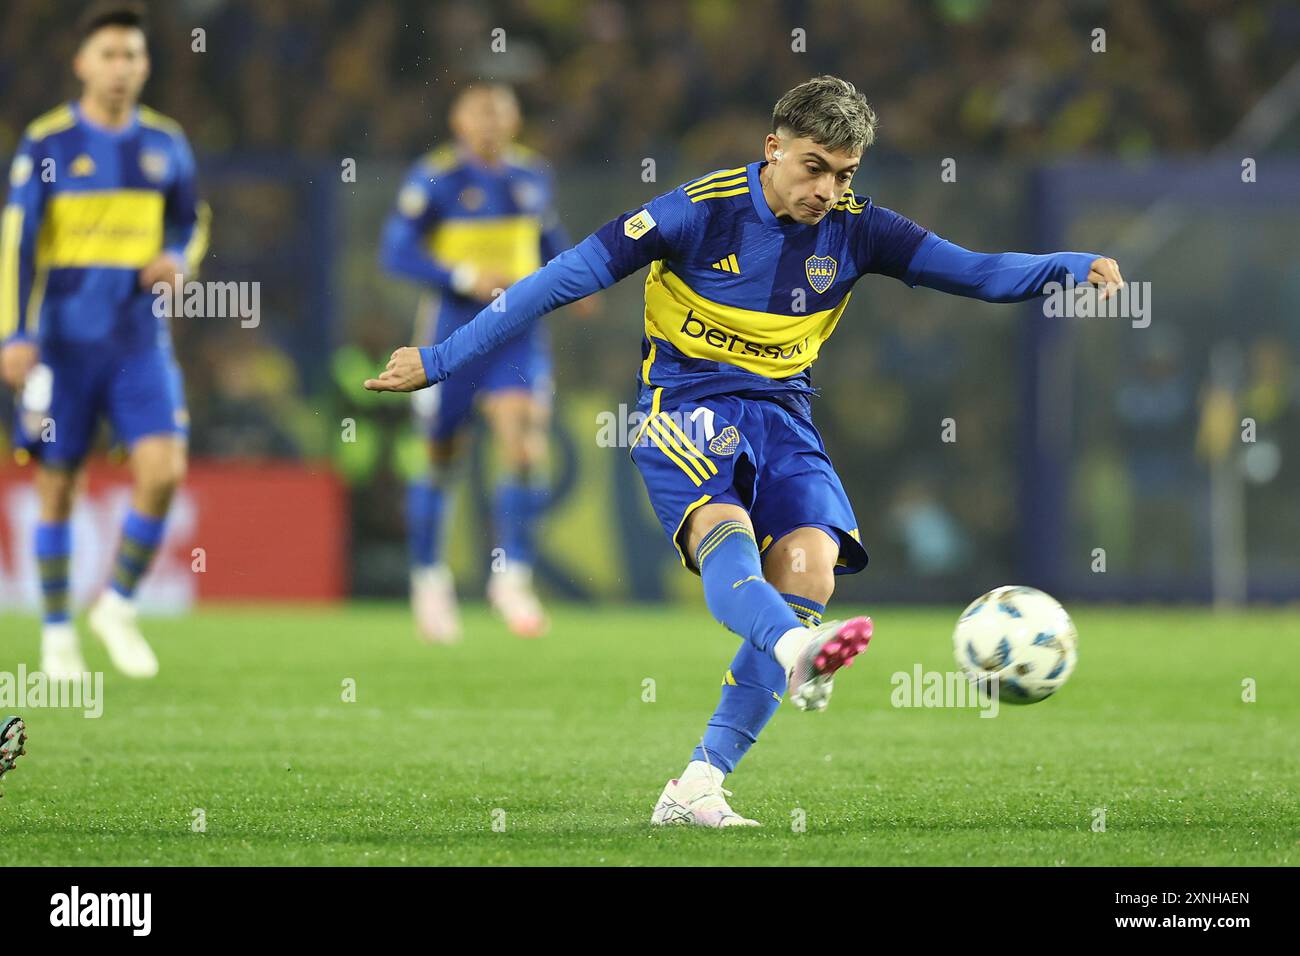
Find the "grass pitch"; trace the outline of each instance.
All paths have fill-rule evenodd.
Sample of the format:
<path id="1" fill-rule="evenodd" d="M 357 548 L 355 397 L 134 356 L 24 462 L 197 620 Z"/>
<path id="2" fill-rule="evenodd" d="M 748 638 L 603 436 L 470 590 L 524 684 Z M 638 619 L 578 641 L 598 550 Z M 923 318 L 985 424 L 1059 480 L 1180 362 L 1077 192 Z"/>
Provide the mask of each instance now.
<path id="1" fill-rule="evenodd" d="M 451 649 L 417 644 L 404 606 L 376 604 L 325 610 L 255 608 L 205 609 L 186 619 L 145 621 L 163 667 L 157 680 L 142 683 L 106 673 L 103 717 L 88 720 L 77 711 L 26 708 L 30 752 L 1 784 L 0 816 L 7 865 L 509 864 L 1084 865 L 1294 865 L 1300 858 L 1300 614 L 1275 609 L 1220 616 L 1201 610 L 1072 608 L 1080 635 L 1080 666 L 1055 698 L 983 719 L 973 710 L 892 707 L 892 673 L 952 669 L 950 633 L 958 611 L 875 608 L 876 636 L 865 656 L 841 676 L 827 712 L 803 715 L 786 703 L 729 783 L 736 809 L 765 823 L 760 830 L 651 829 L 647 819 L 665 780 L 681 771 L 715 702 L 735 642 L 700 609 L 555 607 L 552 635 L 533 643 L 514 639 L 481 608 L 466 609 L 467 641 Z M 34 619 L 0 615 L 0 671 L 37 665 Z M 103 651 L 87 636 L 88 666 L 108 669 Z M 1256 701 L 1243 701 L 1244 680 L 1254 680 Z"/>

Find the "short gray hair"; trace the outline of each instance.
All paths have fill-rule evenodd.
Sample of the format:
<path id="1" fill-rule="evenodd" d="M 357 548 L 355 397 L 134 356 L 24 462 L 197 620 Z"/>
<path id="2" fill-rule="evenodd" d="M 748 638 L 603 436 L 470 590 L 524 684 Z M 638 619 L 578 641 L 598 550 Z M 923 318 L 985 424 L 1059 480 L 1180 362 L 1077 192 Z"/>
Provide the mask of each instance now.
<path id="1" fill-rule="evenodd" d="M 830 75 L 820 75 L 790 89 L 775 105 L 772 118 L 772 131 L 788 130 L 796 136 L 810 139 L 827 149 L 861 153 L 874 142 L 877 117 L 863 94 L 849 81 Z"/>

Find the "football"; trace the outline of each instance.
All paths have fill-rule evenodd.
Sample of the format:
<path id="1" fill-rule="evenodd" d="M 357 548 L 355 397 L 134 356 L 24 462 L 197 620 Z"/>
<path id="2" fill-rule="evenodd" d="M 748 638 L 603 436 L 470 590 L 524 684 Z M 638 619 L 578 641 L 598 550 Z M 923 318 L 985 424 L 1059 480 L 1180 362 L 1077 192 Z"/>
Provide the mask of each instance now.
<path id="1" fill-rule="evenodd" d="M 976 684 L 990 694 L 995 690 L 1002 701 L 1017 704 L 1037 702 L 1055 693 L 1067 680 L 1075 667 L 1077 652 L 1077 633 L 1071 618 L 1059 602 L 1044 592 L 1025 586 L 1002 586 L 986 593 L 969 605 L 962 613 L 953 634 L 954 652 L 958 664 Z"/>

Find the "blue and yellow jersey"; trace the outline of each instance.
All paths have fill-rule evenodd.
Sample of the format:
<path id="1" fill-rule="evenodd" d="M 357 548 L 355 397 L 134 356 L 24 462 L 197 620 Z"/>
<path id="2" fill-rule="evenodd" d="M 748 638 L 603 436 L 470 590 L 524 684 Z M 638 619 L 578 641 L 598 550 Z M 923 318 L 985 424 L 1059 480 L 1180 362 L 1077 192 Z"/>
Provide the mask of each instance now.
<path id="1" fill-rule="evenodd" d="M 194 158 L 179 124 L 146 107 L 138 107 L 127 127 L 110 131 L 90 124 L 73 102 L 59 107 L 29 124 L 10 169 L 10 188 L 0 230 L 0 341 L 16 335 L 39 339 L 43 346 L 110 343 L 129 348 L 154 344 L 167 330 L 153 310 L 153 292 L 139 287 L 138 271 L 168 249 L 182 257 L 192 275 L 206 251 L 209 214 L 197 195 Z"/>
<path id="2" fill-rule="evenodd" d="M 779 397 L 794 409 L 806 412 L 812 388 L 809 370 L 846 309 L 853 284 L 864 275 L 875 273 L 903 279 L 913 256 L 929 232 L 916 223 L 863 197 L 848 193 L 816 226 L 778 220 L 765 201 L 759 179 L 762 161 L 697 178 L 611 221 L 576 248 L 598 273 L 607 272 L 615 282 L 650 263 L 645 285 L 644 336 L 639 380 L 643 403 L 679 404 L 721 394 Z"/>
<path id="3" fill-rule="evenodd" d="M 760 175 L 763 161 L 698 178 L 614 219 L 536 272 L 512 285 L 500 306 L 495 302 L 436 345 L 418 349 L 428 384 L 440 382 L 525 330 L 546 313 L 611 285 L 650 265 L 645 284 L 644 334 L 639 376 L 641 408 L 655 411 L 723 395 L 772 399 L 806 418 L 811 413 L 811 367 L 844 313 L 852 287 L 863 275 L 882 274 L 906 283 L 991 302 L 1019 302 L 1044 293 L 1053 282 L 1087 282 L 1097 253 L 1063 252 L 1043 254 L 971 252 L 862 196 L 847 194 L 814 226 L 778 219 L 763 196 Z"/>
<path id="4" fill-rule="evenodd" d="M 444 146 L 424 156 L 408 173 L 381 238 L 381 261 L 388 270 L 423 283 L 442 293 L 439 325 L 445 330 L 470 319 L 483 305 L 459 293 L 458 273 L 479 271 L 499 275 L 506 286 L 536 270 L 570 245 L 554 211 L 552 179 L 540 156 L 518 145 L 509 148 L 498 165 L 486 166 L 455 146 Z"/>

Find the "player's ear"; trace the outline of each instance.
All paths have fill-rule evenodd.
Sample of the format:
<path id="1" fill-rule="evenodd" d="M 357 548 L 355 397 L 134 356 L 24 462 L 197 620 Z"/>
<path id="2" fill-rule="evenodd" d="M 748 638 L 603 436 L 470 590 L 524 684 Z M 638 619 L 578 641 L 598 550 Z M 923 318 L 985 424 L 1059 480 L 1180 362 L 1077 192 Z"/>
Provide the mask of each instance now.
<path id="1" fill-rule="evenodd" d="M 779 162 L 783 155 L 780 138 L 776 133 L 768 133 L 765 142 L 765 153 L 769 162 L 774 163 Z"/>

